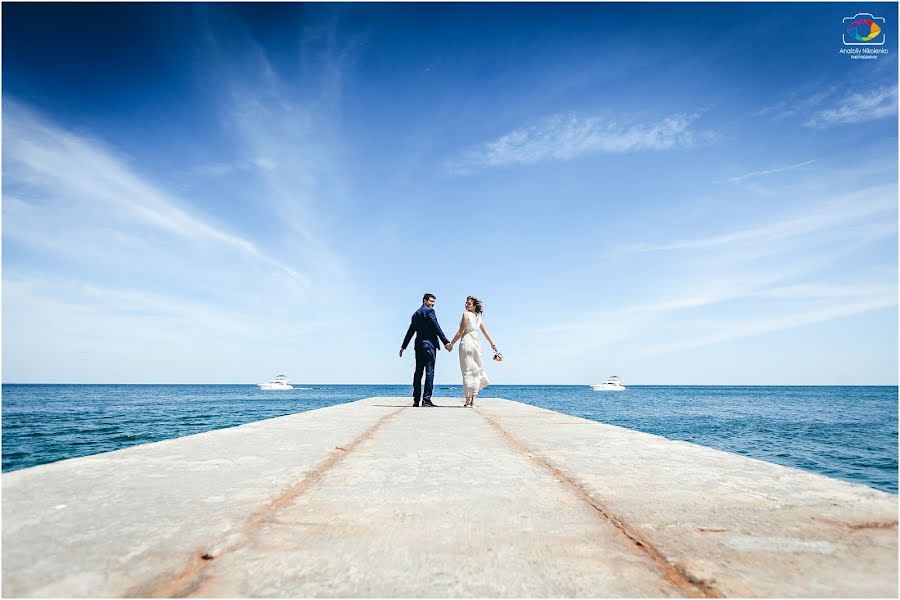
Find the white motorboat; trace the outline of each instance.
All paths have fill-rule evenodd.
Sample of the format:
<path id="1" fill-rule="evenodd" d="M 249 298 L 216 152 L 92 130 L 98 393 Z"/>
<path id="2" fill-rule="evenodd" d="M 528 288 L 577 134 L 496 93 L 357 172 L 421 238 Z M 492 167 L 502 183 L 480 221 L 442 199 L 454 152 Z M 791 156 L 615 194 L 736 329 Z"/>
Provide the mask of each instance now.
<path id="1" fill-rule="evenodd" d="M 599 384 L 590 385 L 594 391 L 620 391 L 627 390 L 622 379 L 616 376 L 611 376 L 603 382 Z"/>
<path id="2" fill-rule="evenodd" d="M 288 378 L 284 375 L 277 375 L 271 382 L 256 384 L 260 390 L 290 390 L 294 387 L 288 383 Z"/>

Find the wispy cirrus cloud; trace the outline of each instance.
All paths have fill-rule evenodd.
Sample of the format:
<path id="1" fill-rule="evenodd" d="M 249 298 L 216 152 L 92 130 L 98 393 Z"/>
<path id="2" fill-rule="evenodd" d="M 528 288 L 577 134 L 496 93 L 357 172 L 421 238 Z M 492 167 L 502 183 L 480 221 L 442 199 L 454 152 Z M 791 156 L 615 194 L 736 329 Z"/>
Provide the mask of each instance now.
<path id="1" fill-rule="evenodd" d="M 270 158 L 261 156 L 252 159 L 230 162 L 219 162 L 203 164 L 193 167 L 192 171 L 199 175 L 219 176 L 232 173 L 243 173 L 255 171 L 273 171 L 278 167 L 278 163 Z"/>
<path id="2" fill-rule="evenodd" d="M 843 285 L 806 283 L 772 287 L 758 292 L 753 295 L 761 298 L 784 299 L 836 298 L 883 297 L 892 293 L 896 295 L 897 289 L 895 285 L 886 283 L 894 274 L 888 271 L 884 271 L 878 274 L 882 280 L 865 284 Z"/>
<path id="3" fill-rule="evenodd" d="M 11 381 L 187 383 L 227 382 L 240 383 L 262 380 L 278 370 L 290 371 L 290 365 L 307 364 L 298 355 L 303 341 L 323 330 L 340 324 L 340 319 L 290 319 L 291 313 L 270 302 L 262 310 L 252 311 L 228 309 L 215 298 L 206 301 L 190 297 L 179 290 L 158 293 L 137 288 L 100 286 L 67 277 L 48 278 L 30 273 L 25 276 L 4 274 L 4 345 L 15 350 L 4 354 L 4 370 Z"/>
<path id="4" fill-rule="evenodd" d="M 856 92 L 845 95 L 837 99 L 828 106 L 813 113 L 805 124 L 809 127 L 828 127 L 838 125 L 868 122 L 897 114 L 897 106 L 898 90 L 895 86 L 878 88 L 861 93 Z"/>
<path id="5" fill-rule="evenodd" d="M 245 61 L 240 68 L 228 68 L 223 78 L 223 101 L 219 111 L 221 128 L 233 142 L 230 150 L 242 158 L 200 164 L 193 171 L 213 176 L 230 175 L 252 175 L 256 177 L 255 194 L 251 201 L 262 212 L 273 213 L 280 227 L 297 235 L 284 236 L 284 243 L 292 254 L 313 256 L 315 264 L 332 274 L 342 276 L 347 272 L 347 262 L 324 236 L 319 217 L 343 190 L 347 178 L 339 152 L 343 143 L 335 133 L 339 124 L 344 72 L 357 56 L 361 42 L 356 36 L 343 44 L 336 39 L 335 23 L 317 28 L 305 28 L 300 42 L 301 65 L 298 72 L 282 73 L 273 66 L 264 47 L 248 39 Z"/>
<path id="6" fill-rule="evenodd" d="M 598 153 L 615 154 L 643 151 L 658 151 L 691 146 L 698 143 L 708 143 L 716 139 L 717 133 L 710 131 L 696 131 L 693 126 L 699 114 L 676 114 L 651 122 L 624 124 L 614 119 L 601 117 L 580 117 L 572 115 L 553 115 L 533 124 L 519 128 L 463 153 L 461 157 L 447 165 L 452 173 L 464 174 L 484 169 L 514 165 L 521 165 L 553 160 L 569 160 L 582 155 Z"/>
<path id="7" fill-rule="evenodd" d="M 738 183 L 745 180 L 789 171 L 810 165 L 816 162 L 815 160 L 810 160 L 786 166 L 762 170 L 752 171 L 739 176 L 730 177 L 727 181 L 734 183 Z"/>
<path id="8" fill-rule="evenodd" d="M 897 305 L 897 294 L 886 290 L 872 297 L 854 302 L 843 302 L 821 308 L 797 307 L 796 311 L 789 314 L 760 318 L 750 319 L 738 324 L 731 322 L 717 328 L 715 332 L 693 336 L 689 339 L 682 339 L 674 342 L 655 344 L 643 349 L 642 354 L 648 355 L 673 353 L 707 346 L 737 339 L 819 323 L 880 309 L 890 308 Z"/>
<path id="9" fill-rule="evenodd" d="M 751 114 L 755 117 L 765 117 L 780 120 L 807 115 L 816 110 L 824 103 L 841 91 L 837 85 L 831 85 L 810 93 L 792 92 L 785 98 L 763 107 Z"/>
<path id="10" fill-rule="evenodd" d="M 97 121 L 78 128 L 69 127 L 16 98 L 4 98 L 3 130 L 4 312 L 4 372 L 16 381 L 107 381 L 111 371 L 123 381 L 250 381 L 314 364 L 307 374 L 327 370 L 328 340 L 310 345 L 309 334 L 325 327 L 351 328 L 343 317 L 334 320 L 326 308 L 345 295 L 343 276 L 346 267 L 343 257 L 332 250 L 335 240 L 319 220 L 334 198 L 343 174 L 331 151 L 340 143 L 323 112 L 339 90 L 333 84 L 322 98 L 311 102 L 299 92 L 313 87 L 307 77 L 301 90 L 253 60 L 214 62 L 228 83 L 207 108 L 221 119 L 208 130 L 206 124 L 187 134 L 171 134 L 171 148 L 142 148 L 148 158 L 165 151 L 168 159 L 146 167 L 128 152 L 128 136 L 117 136 L 126 146 L 114 146 Z M 58 367 L 51 376 L 39 369 L 45 357 Z M 207 134 L 220 143 L 200 143 Z M 173 165 L 159 172 L 159 164 Z"/>
<path id="11" fill-rule="evenodd" d="M 129 227 L 144 227 L 171 235 L 186 241 L 217 244 L 254 258 L 278 270 L 304 286 L 309 284 L 308 278 L 297 270 L 268 255 L 250 240 L 206 221 L 185 208 L 185 203 L 138 175 L 127 161 L 101 142 L 59 127 L 25 106 L 9 98 L 4 98 L 4 194 L 12 197 L 19 210 L 9 215 L 11 226 L 5 232 L 21 237 L 33 237 L 37 243 L 56 225 L 71 231 L 78 227 L 78 220 L 95 227 L 96 222 L 88 223 L 91 215 L 104 214 L 107 222 Z M 61 221 L 61 214 L 78 219 Z"/>
<path id="12" fill-rule="evenodd" d="M 611 256 L 612 265 L 621 262 L 628 271 L 603 273 L 604 281 L 629 282 L 627 287 L 611 289 L 604 309 L 567 315 L 564 319 L 534 328 L 530 333 L 540 337 L 542 346 L 555 348 L 553 359 L 565 363 L 587 354 L 602 356 L 611 364 L 620 363 L 625 354 L 637 361 L 642 357 L 677 353 L 735 340 L 833 320 L 897 306 L 897 266 L 874 265 L 852 270 L 835 269 L 835 265 L 844 264 L 897 237 L 896 184 L 887 184 L 809 203 L 803 209 L 766 217 L 755 227 L 739 228 L 717 234 L 691 237 L 671 242 L 639 244 Z M 645 252 L 665 253 L 639 260 L 635 256 Z M 654 282 L 651 286 L 641 286 L 643 280 Z"/>
<path id="13" fill-rule="evenodd" d="M 882 235 L 896 231 L 896 185 L 873 186 L 845 197 L 829 201 L 815 208 L 796 215 L 789 215 L 762 225 L 723 233 L 657 244 L 641 244 L 622 249 L 623 254 L 712 248 L 736 244 L 770 244 L 775 241 L 811 235 L 826 230 L 844 227 L 850 224 L 872 226 L 870 233 Z M 886 225 L 879 227 L 879 222 Z"/>
<path id="14" fill-rule="evenodd" d="M 3 222 L 4 256 L 4 371 L 17 381 L 109 381 L 111 369 L 124 381 L 164 381 L 166 369 L 178 381 L 250 381 L 267 376 L 276 365 L 304 363 L 298 356 L 309 333 L 334 323 L 311 309 L 298 318 L 297 307 L 309 307 L 315 298 L 329 293 L 318 271 L 315 280 L 262 246 L 244 230 L 227 228 L 174 191 L 140 173 L 123 153 L 96 138 L 64 128 L 23 105 L 6 98 L 4 106 Z M 40 364 L 53 363 L 53 375 L 41 372 Z"/>
<path id="15" fill-rule="evenodd" d="M 765 117 L 777 120 L 791 119 L 802 122 L 805 127 L 824 128 L 840 125 L 867 122 L 897 114 L 897 86 L 874 87 L 863 92 L 849 92 L 844 88 L 833 85 L 807 94 L 793 93 L 786 98 L 756 111 L 752 116 Z"/>

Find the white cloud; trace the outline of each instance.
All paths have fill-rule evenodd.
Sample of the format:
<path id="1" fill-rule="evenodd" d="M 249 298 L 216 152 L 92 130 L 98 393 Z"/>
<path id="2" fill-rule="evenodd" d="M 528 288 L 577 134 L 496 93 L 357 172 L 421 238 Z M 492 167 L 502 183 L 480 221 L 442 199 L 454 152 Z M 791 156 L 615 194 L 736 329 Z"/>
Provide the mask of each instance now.
<path id="1" fill-rule="evenodd" d="M 259 176 L 259 195 L 265 205 L 261 209 L 274 212 L 281 226 L 298 234 L 289 238 L 299 240 L 292 253 L 311 255 L 317 265 L 326 266 L 330 273 L 343 277 L 348 268 L 342 257 L 332 249 L 332 240 L 325 242 L 317 223 L 319 214 L 324 213 L 342 191 L 347 175 L 342 169 L 342 162 L 335 149 L 340 144 L 333 137 L 330 125 L 340 103 L 343 64 L 351 59 L 355 42 L 350 41 L 349 48 L 333 48 L 333 29 L 329 26 L 318 32 L 305 32 L 317 44 L 324 44 L 320 58 L 322 64 L 310 68 L 309 85 L 323 90 L 321 98 L 304 102 L 300 98 L 304 90 L 292 79 L 280 77 L 266 58 L 263 49 L 254 45 L 252 70 L 230 73 L 227 83 L 226 103 L 221 112 L 221 128 L 233 136 L 234 150 L 240 156 L 253 158 L 224 163 L 227 170 L 254 170 Z"/>
<path id="2" fill-rule="evenodd" d="M 220 204 L 205 205 L 183 192 L 175 192 L 141 174 L 123 154 L 100 140 L 64 129 L 17 102 L 4 101 L 3 221 L 4 250 L 3 287 L 3 376 L 13 381 L 249 381 L 272 376 L 278 369 L 299 374 L 299 365 L 323 363 L 309 337 L 332 325 L 347 328 L 346 322 L 330 320 L 328 308 L 340 296 L 312 244 L 290 240 L 291 254 L 271 239 L 285 232 L 266 228 L 267 239 L 254 239 L 243 229 L 224 226 L 213 212 Z M 315 277 L 290 264 L 280 256 L 297 256 Z M 272 165 L 261 159 L 257 165 L 265 174 Z"/>
<path id="3" fill-rule="evenodd" d="M 185 204 L 163 190 L 141 178 L 125 161 L 100 142 L 67 131 L 51 123 L 17 102 L 4 99 L 4 195 L 11 194 L 15 200 L 17 211 L 8 216 L 8 231 L 18 236 L 31 236 L 38 245 L 55 224 L 70 229 L 79 225 L 68 220 L 63 224 L 53 212 L 58 209 L 70 217 L 78 213 L 95 218 L 105 214 L 105 220 L 152 228 L 189 241 L 217 244 L 252 257 L 279 270 L 305 287 L 310 282 L 305 275 L 262 252 L 254 243 L 238 235 L 206 222 L 183 208 Z M 39 222 L 21 222 L 16 219 L 22 212 L 24 204 L 40 212 Z"/>
<path id="4" fill-rule="evenodd" d="M 227 310 L 219 302 L 198 300 L 179 293 L 161 294 L 138 289 L 104 287 L 61 278 L 51 280 L 30 275 L 26 278 L 4 274 L 4 377 L 5 381 L 40 382 L 251 383 L 284 371 L 313 381 L 316 375 L 303 368 L 315 358 L 309 355 L 309 338 L 340 324 L 337 320 L 291 319 L 282 306 L 270 303 L 265 311 Z"/>
<path id="5" fill-rule="evenodd" d="M 639 151 L 657 151 L 690 146 L 696 143 L 712 141 L 716 135 L 712 132 L 697 132 L 690 127 L 699 115 L 678 114 L 669 116 L 655 122 L 636 124 L 622 124 L 612 119 L 597 117 L 584 118 L 571 115 L 555 115 L 544 119 L 536 124 L 522 127 L 468 151 L 458 160 L 449 165 L 452 172 L 463 174 L 480 169 L 519 164 L 531 164 L 549 160 L 568 160 L 582 155 L 596 153 L 625 153 Z"/>
<path id="6" fill-rule="evenodd" d="M 876 233 L 882 235 L 896 231 L 896 185 L 888 185 L 869 188 L 836 200 L 832 200 L 806 210 L 801 215 L 789 216 L 761 226 L 737 230 L 721 234 L 659 244 L 646 244 L 633 246 L 622 251 L 624 253 L 701 249 L 741 243 L 768 244 L 774 241 L 809 235 L 821 231 L 863 221 L 870 221 L 879 217 L 895 217 L 886 222 L 891 227 L 879 227 Z"/>
<path id="7" fill-rule="evenodd" d="M 864 251 L 897 235 L 896 184 L 865 188 L 854 193 L 809 204 L 801 211 L 770 218 L 758 226 L 667 243 L 647 243 L 607 256 L 612 270 L 603 274 L 604 281 L 618 282 L 608 291 L 605 309 L 567 314 L 565 320 L 548 323 L 530 330 L 549 351 L 547 359 L 562 364 L 598 353 L 614 364 L 626 355 L 639 362 L 639 357 L 675 353 L 737 339 L 829 321 L 897 305 L 897 267 L 885 265 L 841 269 L 834 266 L 852 263 Z M 634 254 L 659 252 L 640 261 Z M 616 263 L 627 271 L 616 273 Z"/>
<path id="8" fill-rule="evenodd" d="M 891 279 L 895 274 L 885 272 L 878 274 L 885 282 L 872 282 L 861 284 L 845 284 L 839 285 L 833 284 L 801 283 L 774 287 L 756 292 L 752 295 L 760 298 L 793 300 L 798 299 L 806 300 L 811 299 L 849 298 L 866 297 L 870 298 L 877 297 L 884 298 L 897 292 L 895 285 L 885 283 Z"/>
<path id="9" fill-rule="evenodd" d="M 860 123 L 879 119 L 897 114 L 897 104 L 898 90 L 896 86 L 872 89 L 865 92 L 858 92 L 850 93 L 832 101 L 831 106 L 819 110 L 813 113 L 805 125 L 811 127 L 827 127 L 836 125 Z"/>
<path id="10" fill-rule="evenodd" d="M 284 371 L 312 380 L 333 380 L 346 349 L 344 340 L 359 333 L 361 325 L 333 315 L 334 306 L 348 295 L 347 263 L 336 250 L 351 231 L 338 225 L 346 176 L 338 150 L 343 149 L 331 112 L 341 95 L 340 71 L 353 56 L 339 48 L 315 48 L 301 75 L 280 76 L 250 39 L 236 53 L 232 36 L 222 48 L 213 48 L 216 35 L 208 35 L 210 61 L 205 73 L 219 90 L 206 110 L 221 119 L 213 137 L 226 143 L 198 145 L 194 139 L 167 150 L 170 165 L 184 164 L 158 176 L 98 133 L 64 127 L 15 99 L 3 99 L 3 201 L 4 249 L 13 248 L 4 261 L 4 376 L 20 381 L 252 381 Z M 47 368 L 43 356 L 52 356 L 55 363 Z"/>
<path id="11" fill-rule="evenodd" d="M 887 86 L 871 88 L 863 92 L 848 92 L 844 87 L 831 86 L 806 95 L 792 94 L 786 99 L 760 109 L 753 116 L 763 116 L 778 120 L 788 119 L 803 120 L 803 124 L 808 127 L 825 128 L 837 125 L 868 122 L 897 114 L 897 86 Z"/>
<path id="12" fill-rule="evenodd" d="M 255 170 L 264 171 L 273 171 L 278 167 L 278 163 L 271 158 L 260 156 L 253 159 L 233 162 L 221 162 L 205 164 L 194 167 L 191 171 L 197 174 L 211 176 L 220 176 L 235 173 L 244 173 L 251 172 Z"/>
<path id="13" fill-rule="evenodd" d="M 874 298 L 852 303 L 845 303 L 818 309 L 803 308 L 790 314 L 763 318 L 746 320 L 740 323 L 730 322 L 724 325 L 714 333 L 707 335 L 697 335 L 675 342 L 650 345 L 643 350 L 643 354 L 664 354 L 712 345 L 736 339 L 794 328 L 832 320 L 875 310 L 897 306 L 896 292 L 879 294 Z"/>
<path id="14" fill-rule="evenodd" d="M 808 94 L 791 93 L 788 98 L 767 106 L 753 113 L 754 118 L 764 116 L 780 120 L 810 113 L 842 89 L 838 86 L 830 86 Z"/>
<path id="15" fill-rule="evenodd" d="M 744 180 L 768 175 L 780 173 L 800 168 L 815 163 L 815 160 L 810 160 L 783 167 L 754 171 L 738 176 L 730 177 L 727 181 L 734 183 L 738 183 Z"/>

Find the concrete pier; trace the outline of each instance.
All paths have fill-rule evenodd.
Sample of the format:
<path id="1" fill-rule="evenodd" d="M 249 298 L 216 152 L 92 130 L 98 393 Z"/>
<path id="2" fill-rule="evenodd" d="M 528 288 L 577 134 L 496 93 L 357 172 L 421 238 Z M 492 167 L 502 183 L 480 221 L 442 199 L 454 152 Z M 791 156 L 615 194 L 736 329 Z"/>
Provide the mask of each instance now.
<path id="1" fill-rule="evenodd" d="M 2 594 L 7 597 L 682 597 L 898 597 L 897 495 L 691 444 L 593 422 L 507 400 L 481 399 L 478 409 L 463 409 L 461 399 L 436 398 L 437 408 L 411 408 L 407 398 L 371 398 L 362 401 L 4 474 L 2 478 Z"/>

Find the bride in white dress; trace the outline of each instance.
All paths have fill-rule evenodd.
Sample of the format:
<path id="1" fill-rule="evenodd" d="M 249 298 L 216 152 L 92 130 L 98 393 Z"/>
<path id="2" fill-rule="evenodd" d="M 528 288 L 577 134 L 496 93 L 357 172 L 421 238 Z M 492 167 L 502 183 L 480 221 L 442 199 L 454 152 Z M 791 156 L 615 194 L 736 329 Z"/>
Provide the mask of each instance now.
<path id="1" fill-rule="evenodd" d="M 474 296 L 468 296 L 465 305 L 466 311 L 462 316 L 459 329 L 451 342 L 451 347 L 460 339 L 459 353 L 466 407 L 474 407 L 475 398 L 480 390 L 487 386 L 490 382 L 484 368 L 482 356 L 482 349 L 479 337 L 479 330 L 483 333 L 495 352 L 497 348 L 487 331 L 481 319 L 482 309 L 482 302 Z"/>

